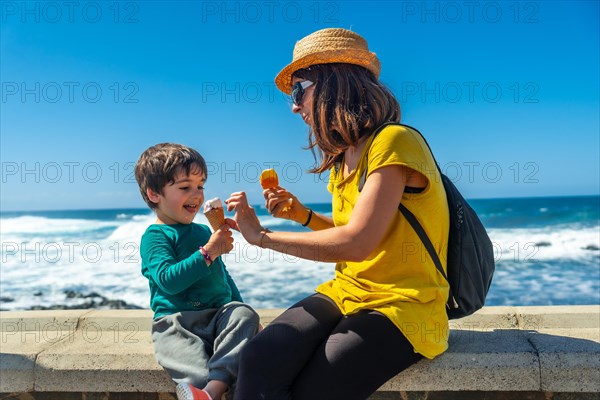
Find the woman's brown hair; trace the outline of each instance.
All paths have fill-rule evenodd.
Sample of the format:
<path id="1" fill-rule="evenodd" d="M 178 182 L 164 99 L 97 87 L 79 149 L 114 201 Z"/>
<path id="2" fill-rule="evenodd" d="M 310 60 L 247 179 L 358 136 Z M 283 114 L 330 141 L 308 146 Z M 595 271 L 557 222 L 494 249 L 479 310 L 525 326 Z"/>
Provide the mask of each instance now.
<path id="1" fill-rule="evenodd" d="M 387 122 L 400 122 L 400 107 L 398 102 L 390 91 L 382 84 L 378 80 L 373 73 L 363 67 L 351 64 L 338 63 L 314 65 L 306 69 L 297 71 L 294 76 L 314 82 L 313 102 L 311 127 L 309 131 L 309 143 L 307 148 L 311 150 L 315 158 L 315 167 L 308 172 L 321 173 L 331 168 L 336 161 L 340 160 L 344 152 L 348 147 L 357 145 L 363 138 L 372 134 L 378 127 Z M 316 147 L 320 157 L 320 164 L 318 164 L 315 148 Z"/>

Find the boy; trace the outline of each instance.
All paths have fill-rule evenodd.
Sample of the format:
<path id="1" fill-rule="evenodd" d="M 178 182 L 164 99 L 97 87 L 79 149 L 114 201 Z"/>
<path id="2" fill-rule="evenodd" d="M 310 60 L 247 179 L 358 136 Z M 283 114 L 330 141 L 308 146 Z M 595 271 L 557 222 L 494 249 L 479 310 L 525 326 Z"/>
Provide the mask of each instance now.
<path id="1" fill-rule="evenodd" d="M 233 242 L 229 224 L 234 222 L 229 220 L 212 234 L 208 226 L 192 223 L 204 200 L 203 188 L 207 173 L 205 161 L 197 151 L 179 144 L 163 143 L 149 148 L 142 154 L 135 167 L 135 175 L 142 197 L 157 216 L 156 223 L 148 227 L 141 240 L 142 273 L 149 281 L 153 314 L 152 337 L 157 361 L 178 384 L 176 391 L 179 399 L 194 400 L 218 400 L 236 381 L 240 349 L 258 331 L 259 319 L 257 313 L 242 301 L 239 291 L 219 256 L 232 250 Z"/>

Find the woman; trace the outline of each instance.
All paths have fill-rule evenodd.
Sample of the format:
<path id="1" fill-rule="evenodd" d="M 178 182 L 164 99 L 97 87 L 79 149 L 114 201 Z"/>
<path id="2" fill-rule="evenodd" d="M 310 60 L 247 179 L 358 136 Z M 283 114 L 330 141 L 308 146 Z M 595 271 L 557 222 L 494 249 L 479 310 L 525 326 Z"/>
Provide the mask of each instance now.
<path id="1" fill-rule="evenodd" d="M 307 208 L 291 193 L 280 187 L 265 190 L 266 207 L 274 216 L 293 220 L 310 228 L 313 232 L 272 232 L 262 227 L 243 192 L 233 194 L 227 202 L 229 210 L 235 209 L 238 228 L 249 243 L 307 259 L 336 263 L 335 279 L 320 285 L 315 294 L 292 306 L 249 342 L 242 352 L 236 398 L 243 400 L 270 399 L 365 399 L 385 382 L 423 357 L 433 358 L 446 350 L 448 322 L 445 307 L 448 291 L 447 282 L 436 269 L 417 235 L 397 209 L 400 201 L 416 215 L 434 244 L 444 265 L 449 225 L 445 193 L 431 153 L 416 131 L 397 124 L 401 118 L 398 102 L 378 80 L 381 64 L 360 35 L 344 29 L 323 29 L 306 37 L 296 43 L 292 62 L 279 73 L 275 80 L 278 88 L 292 97 L 294 113 L 300 115 L 309 127 L 309 148 L 318 150 L 319 160 L 312 173 L 331 172 L 328 187 L 332 194 L 333 219 Z"/>

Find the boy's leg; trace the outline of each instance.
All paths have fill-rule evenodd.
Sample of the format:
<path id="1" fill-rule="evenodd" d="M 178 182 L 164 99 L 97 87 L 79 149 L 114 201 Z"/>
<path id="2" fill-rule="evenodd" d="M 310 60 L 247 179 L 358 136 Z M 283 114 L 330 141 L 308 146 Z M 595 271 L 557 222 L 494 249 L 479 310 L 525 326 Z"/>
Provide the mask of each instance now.
<path id="1" fill-rule="evenodd" d="M 244 347 L 240 362 L 240 367 L 235 400 L 278 400 L 291 399 L 291 388 L 296 377 L 310 359 L 312 354 L 330 334 L 343 316 L 335 304 L 328 298 L 320 294 L 316 294 L 301 301 L 287 310 L 272 322 Z"/>
<path id="2" fill-rule="evenodd" d="M 300 400 L 329 400 L 334 399 L 355 400 L 364 400 L 388 380 L 422 358 L 420 354 L 414 352 L 413 347 L 393 323 L 380 312 L 365 310 L 343 318 L 331 334 L 312 355 L 311 359 L 293 384 L 293 398 Z"/>
<path id="3" fill-rule="evenodd" d="M 213 353 L 208 363 L 209 372 L 208 381 L 219 381 L 224 383 L 230 387 L 234 384 L 237 377 L 240 355 L 243 346 L 252 338 L 256 335 L 260 323 L 258 313 L 246 304 L 238 302 L 232 302 L 225 305 L 219 309 L 212 322 L 214 331 L 213 342 Z"/>
<path id="4" fill-rule="evenodd" d="M 152 338 L 156 357 L 158 362 L 169 374 L 176 383 L 186 382 L 198 387 L 204 387 L 207 382 L 209 372 L 207 366 L 211 354 L 207 352 L 207 348 L 203 333 L 196 328 L 209 325 L 217 310 L 201 311 L 178 313 L 165 316 L 153 321 L 152 330 Z"/>
<path id="5" fill-rule="evenodd" d="M 240 348 L 258 331 L 259 317 L 253 309 L 242 303 L 234 302 L 217 309 L 182 312 L 169 317 L 160 325 L 156 324 L 157 331 L 164 330 L 164 332 L 156 332 L 156 336 L 160 338 L 161 349 L 159 362 L 166 368 L 177 383 L 177 394 L 179 399 L 209 399 L 208 394 L 216 400 L 232 385 L 237 375 L 237 368 Z M 185 352 L 177 351 L 169 351 L 167 358 L 165 354 L 165 347 L 170 349 L 185 350 Z"/>

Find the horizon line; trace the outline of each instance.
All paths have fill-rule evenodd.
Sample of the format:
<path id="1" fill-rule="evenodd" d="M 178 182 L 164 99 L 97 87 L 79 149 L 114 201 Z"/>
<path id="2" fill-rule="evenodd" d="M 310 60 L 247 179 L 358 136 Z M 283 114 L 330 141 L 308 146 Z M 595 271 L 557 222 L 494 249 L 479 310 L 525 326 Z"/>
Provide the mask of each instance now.
<path id="1" fill-rule="evenodd" d="M 99 211 L 122 210 L 141 210 L 145 209 L 149 211 L 153 211 L 147 207 L 136 207 L 126 206 L 124 207 L 92 208 L 77 208 L 55 209 L 39 209 L 21 210 L 13 209 L 7 210 L 0 208 L 0 215 L 4 213 L 15 213 L 38 212 L 61 212 L 70 211 L 74 212 L 79 211 Z M 600 193 L 595 194 L 569 195 L 528 196 L 508 197 L 471 198 L 465 198 L 469 202 L 473 201 L 500 200 L 513 200 L 536 199 L 565 198 L 600 197 Z M 330 205 L 330 202 L 306 202 L 305 205 L 320 205 L 325 204 Z M 251 204 L 251 206 L 256 208 L 259 207 L 264 208 L 262 204 Z"/>

